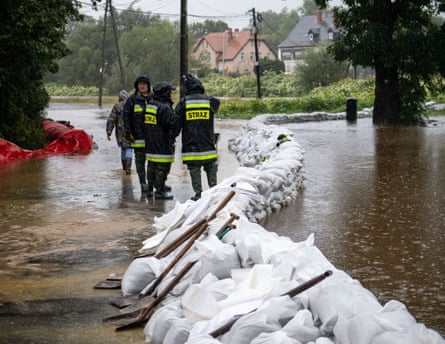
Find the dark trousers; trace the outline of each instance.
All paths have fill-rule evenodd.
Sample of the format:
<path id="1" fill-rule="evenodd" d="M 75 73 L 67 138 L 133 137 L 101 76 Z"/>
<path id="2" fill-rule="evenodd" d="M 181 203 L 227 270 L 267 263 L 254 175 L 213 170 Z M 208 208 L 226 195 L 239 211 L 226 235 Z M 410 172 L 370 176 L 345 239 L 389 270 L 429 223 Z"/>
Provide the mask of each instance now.
<path id="1" fill-rule="evenodd" d="M 135 165 L 139 180 L 140 184 L 147 184 L 146 159 L 145 152 L 145 148 L 134 148 L 135 161 Z"/>
<path id="2" fill-rule="evenodd" d="M 209 187 L 215 186 L 217 183 L 217 163 L 215 159 L 211 161 L 203 162 L 193 162 L 187 163 L 187 167 L 189 171 L 191 179 L 192 185 L 195 195 L 199 196 L 202 192 L 201 173 L 201 167 L 206 172 L 207 180 Z"/>
<path id="3" fill-rule="evenodd" d="M 171 167 L 171 163 L 161 163 L 149 161 L 148 164 L 147 174 L 148 176 L 148 187 L 150 192 L 154 187 L 156 190 L 156 192 L 165 192 L 165 183 L 167 179 Z"/>

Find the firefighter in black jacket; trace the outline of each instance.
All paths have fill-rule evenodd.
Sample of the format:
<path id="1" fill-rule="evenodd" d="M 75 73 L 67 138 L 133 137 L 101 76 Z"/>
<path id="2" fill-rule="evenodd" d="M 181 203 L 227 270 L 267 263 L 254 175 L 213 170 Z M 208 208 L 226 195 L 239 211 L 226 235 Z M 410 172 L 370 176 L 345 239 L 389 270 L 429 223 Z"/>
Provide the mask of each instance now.
<path id="1" fill-rule="evenodd" d="M 175 113 L 177 117 L 176 124 L 176 136 L 182 131 L 182 160 L 187 166 L 191 177 L 192 185 L 195 194 L 191 200 L 196 200 L 200 198 L 202 190 L 201 179 L 201 166 L 205 170 L 209 187 L 211 187 L 217 184 L 217 153 L 215 141 L 214 124 L 214 114 L 219 110 L 220 101 L 212 96 L 205 94 L 205 90 L 199 79 L 198 79 L 189 74 L 183 77 L 185 80 L 186 96 L 181 98 L 175 109 Z"/>
<path id="2" fill-rule="evenodd" d="M 141 187 L 142 192 L 148 192 L 145 153 L 144 126 L 144 120 L 148 102 L 151 96 L 150 94 L 151 88 L 150 80 L 146 75 L 141 75 L 135 80 L 134 85 L 135 91 L 127 100 L 124 107 L 124 122 L 126 137 L 132 148 L 134 149 L 136 169 Z"/>
<path id="3" fill-rule="evenodd" d="M 174 128 L 175 114 L 172 105 L 171 94 L 176 88 L 168 82 L 164 81 L 156 84 L 153 88 L 153 96 L 148 103 L 145 114 L 144 127 L 145 139 L 146 159 L 148 162 L 148 196 L 153 196 L 153 186 L 155 189 L 154 195 L 155 199 L 172 199 L 173 197 L 167 193 L 165 184 L 171 165 L 174 160 L 175 134 L 175 126 Z"/>

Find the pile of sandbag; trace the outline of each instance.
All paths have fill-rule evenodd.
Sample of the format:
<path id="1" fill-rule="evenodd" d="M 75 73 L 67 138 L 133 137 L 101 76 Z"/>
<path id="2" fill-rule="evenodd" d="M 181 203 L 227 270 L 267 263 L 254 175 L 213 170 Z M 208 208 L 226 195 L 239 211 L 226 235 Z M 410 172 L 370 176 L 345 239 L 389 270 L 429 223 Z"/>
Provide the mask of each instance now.
<path id="1" fill-rule="evenodd" d="M 155 344 L 202 343 L 290 343 L 341 344 L 445 343 L 444 339 L 436 332 L 418 323 L 399 301 L 390 301 L 383 307 L 373 294 L 346 273 L 335 268 L 314 244 L 314 236 L 310 235 L 305 241 L 295 242 L 262 227 L 257 221 L 296 197 L 303 181 L 303 151 L 289 132 L 282 128 L 266 126 L 258 121 L 250 121 L 243 129 L 242 135 L 230 143 L 242 166 L 229 178 L 203 193 L 201 200 L 177 203 L 173 210 L 154 220 L 156 235 L 145 241 L 140 253 L 153 252 L 153 256 L 134 259 L 125 273 L 122 282 L 123 296 L 132 296 L 142 294 L 157 282 L 153 294 L 158 296 L 181 271 L 192 262 L 196 262 L 173 288 L 144 326 L 145 341 Z M 324 276 L 302 293 L 298 287 L 317 276 Z"/>

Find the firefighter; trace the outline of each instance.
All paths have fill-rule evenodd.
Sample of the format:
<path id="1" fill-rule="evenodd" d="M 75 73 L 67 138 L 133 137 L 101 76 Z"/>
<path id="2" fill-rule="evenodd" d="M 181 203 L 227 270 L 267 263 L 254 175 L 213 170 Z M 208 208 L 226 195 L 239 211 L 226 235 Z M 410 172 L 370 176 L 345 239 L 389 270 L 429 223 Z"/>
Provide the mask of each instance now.
<path id="1" fill-rule="evenodd" d="M 154 195 L 155 199 L 171 199 L 174 197 L 169 194 L 165 184 L 171 165 L 174 160 L 175 140 L 175 127 L 174 129 L 175 114 L 172 106 L 173 102 L 171 98 L 172 93 L 176 88 L 165 80 L 154 85 L 153 90 L 153 95 L 148 104 L 145 113 L 144 126 L 146 159 L 148 162 L 148 195 L 150 198 L 153 194 L 153 187 L 155 190 Z"/>
<path id="2" fill-rule="evenodd" d="M 201 178 L 201 169 L 203 168 L 206 173 L 209 188 L 217 184 L 217 154 L 214 129 L 214 116 L 219 108 L 220 102 L 217 98 L 205 94 L 205 90 L 200 80 L 189 74 L 182 77 L 185 81 L 186 94 L 185 97 L 181 98 L 175 109 L 175 113 L 177 117 L 175 131 L 177 136 L 182 130 L 182 162 L 186 164 L 190 174 L 193 189 L 195 193 L 191 200 L 198 200 L 201 196 L 202 191 Z"/>
<path id="3" fill-rule="evenodd" d="M 134 81 L 134 92 L 127 100 L 124 107 L 124 123 L 127 141 L 131 142 L 131 146 L 134 150 L 135 165 L 142 192 L 148 192 L 145 152 L 144 127 L 144 120 L 148 102 L 151 97 L 151 85 L 150 80 L 146 75 L 141 75 Z"/>

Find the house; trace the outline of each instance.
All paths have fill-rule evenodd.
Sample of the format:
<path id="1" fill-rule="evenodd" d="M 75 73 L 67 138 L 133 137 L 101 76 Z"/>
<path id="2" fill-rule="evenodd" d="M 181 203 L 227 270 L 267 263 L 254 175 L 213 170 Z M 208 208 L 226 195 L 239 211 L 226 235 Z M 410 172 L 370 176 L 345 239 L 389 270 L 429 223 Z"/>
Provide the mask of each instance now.
<path id="1" fill-rule="evenodd" d="M 242 74 L 249 73 L 254 74 L 254 67 L 256 62 L 255 53 L 254 34 L 250 31 L 243 31 L 229 29 L 221 32 L 210 33 L 200 38 L 194 45 L 191 54 L 191 58 L 199 61 L 204 64 L 225 74 Z M 273 60 L 277 59 L 276 53 L 260 35 L 257 35 L 257 42 L 259 59 L 266 58 Z"/>
<path id="2" fill-rule="evenodd" d="M 297 64 L 302 62 L 302 55 L 307 49 L 312 48 L 322 43 L 324 44 L 332 42 L 335 39 L 339 32 L 334 23 L 333 17 L 331 13 L 319 10 L 316 15 L 303 16 L 294 28 L 289 34 L 284 41 L 278 45 L 278 58 L 285 63 L 285 72 L 289 73 L 294 71 Z"/>

